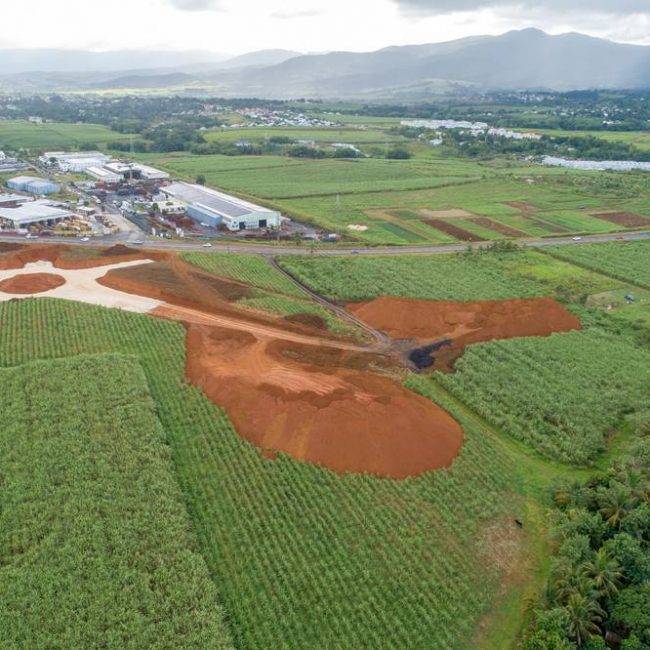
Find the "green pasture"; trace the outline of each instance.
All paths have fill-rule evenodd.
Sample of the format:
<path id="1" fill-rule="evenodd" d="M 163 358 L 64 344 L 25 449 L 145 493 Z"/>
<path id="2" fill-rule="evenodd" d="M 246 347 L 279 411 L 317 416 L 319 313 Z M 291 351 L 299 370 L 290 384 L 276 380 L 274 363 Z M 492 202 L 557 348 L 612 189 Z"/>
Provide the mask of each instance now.
<path id="1" fill-rule="evenodd" d="M 109 142 L 129 139 L 129 135 L 116 132 L 102 125 L 61 123 L 52 123 L 36 124 L 28 121 L 0 120 L 0 150 L 12 150 L 27 149 L 37 152 L 60 149 L 64 150 L 78 148 L 83 145 L 92 144 L 104 148 Z"/>
<path id="2" fill-rule="evenodd" d="M 217 128 L 206 131 L 204 135 L 207 141 L 231 143 L 246 140 L 253 142 L 263 141 L 275 136 L 282 136 L 296 140 L 305 140 L 314 141 L 318 144 L 347 143 L 357 145 L 377 145 L 407 141 L 403 136 L 389 133 L 379 129 L 330 127 L 315 128 L 311 127 L 302 128 L 286 127 L 250 127 L 246 128 L 227 129 Z"/>

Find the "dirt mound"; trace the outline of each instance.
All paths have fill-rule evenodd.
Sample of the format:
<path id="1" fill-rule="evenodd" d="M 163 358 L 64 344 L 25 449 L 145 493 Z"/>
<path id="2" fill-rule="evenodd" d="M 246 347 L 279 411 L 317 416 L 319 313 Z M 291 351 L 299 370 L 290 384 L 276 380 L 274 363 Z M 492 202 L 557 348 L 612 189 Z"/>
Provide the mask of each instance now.
<path id="1" fill-rule="evenodd" d="M 4 280 L 0 282 L 0 292 L 25 295 L 42 293 L 56 288 L 65 284 L 65 279 L 59 275 L 44 273 L 33 273 L 29 274 L 18 275 Z"/>
<path id="2" fill-rule="evenodd" d="M 212 400 L 227 411 L 239 434 L 272 458 L 274 452 L 283 452 L 297 459 L 323 466 L 339 473 L 355 472 L 400 479 L 450 465 L 460 450 L 463 434 L 461 427 L 452 417 L 432 402 L 411 392 L 390 378 L 369 370 L 347 367 L 361 365 L 357 354 L 339 351 L 336 355 L 314 355 L 307 364 L 302 346 L 246 332 L 188 324 L 187 377 L 195 384 L 201 387 Z M 347 363 L 348 353 L 352 361 Z"/>
<path id="3" fill-rule="evenodd" d="M 41 261 L 49 261 L 57 268 L 73 270 L 90 268 L 122 262 L 150 258 L 156 255 L 139 251 L 132 250 L 122 246 L 117 253 L 108 253 L 113 249 L 98 249 L 90 247 L 45 244 L 47 245 L 21 245 L 7 252 L 0 251 L 0 270 L 24 268 L 25 264 Z M 127 249 L 127 253 L 122 249 Z"/>
<path id="4" fill-rule="evenodd" d="M 580 321 L 553 298 L 518 299 L 498 301 L 459 302 L 415 300 L 391 297 L 383 297 L 372 301 L 349 304 L 348 309 L 362 320 L 396 339 L 408 339 L 427 344 L 438 341 L 449 340 L 449 344 L 433 350 L 437 369 L 449 369 L 454 360 L 461 356 L 464 348 L 469 344 L 493 340 L 534 336 L 547 336 L 553 333 L 581 329 Z"/>

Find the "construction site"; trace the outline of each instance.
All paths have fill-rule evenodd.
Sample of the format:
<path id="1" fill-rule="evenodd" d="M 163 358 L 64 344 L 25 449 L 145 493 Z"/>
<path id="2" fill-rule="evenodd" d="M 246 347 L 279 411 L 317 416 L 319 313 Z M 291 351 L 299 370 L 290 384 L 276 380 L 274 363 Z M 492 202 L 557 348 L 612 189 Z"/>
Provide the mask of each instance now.
<path id="1" fill-rule="evenodd" d="M 342 473 L 366 473 L 400 480 L 451 465 L 463 445 L 463 427 L 438 405 L 404 387 L 403 380 L 406 372 L 429 367 L 450 371 L 467 344 L 501 338 L 544 335 L 581 328 L 579 320 L 551 298 L 464 303 L 387 298 L 346 305 L 351 324 L 366 324 L 354 338 L 330 333 L 314 318 L 282 318 L 235 304 L 251 290 L 247 284 L 204 272 L 182 260 L 176 254 L 117 246 L 102 250 L 63 246 L 30 246 L 4 243 L 0 257 L 0 301 L 38 297 L 60 298 L 132 311 L 181 322 L 186 328 L 186 374 L 188 381 L 201 388 L 212 401 L 225 410 L 240 435 L 255 445 L 268 458 L 280 453 Z"/>

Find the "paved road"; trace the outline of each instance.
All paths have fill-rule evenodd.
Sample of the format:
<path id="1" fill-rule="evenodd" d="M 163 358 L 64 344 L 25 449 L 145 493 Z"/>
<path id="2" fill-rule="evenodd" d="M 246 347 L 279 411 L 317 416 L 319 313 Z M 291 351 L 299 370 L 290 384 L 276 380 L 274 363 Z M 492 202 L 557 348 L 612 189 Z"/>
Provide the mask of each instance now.
<path id="1" fill-rule="evenodd" d="M 313 249 L 307 244 L 300 246 L 225 242 L 219 241 L 213 242 L 212 248 L 203 248 L 204 242 L 193 242 L 159 239 L 147 237 L 144 246 L 154 250 L 221 252 L 250 253 L 273 257 L 279 255 L 310 255 Z M 393 256 L 408 254 L 441 254 L 467 250 L 467 243 L 422 246 L 365 247 L 349 248 L 318 246 L 313 251 L 315 255 L 339 256 L 352 254 L 370 256 L 388 255 Z M 629 241 L 650 239 L 650 230 L 582 236 L 578 242 L 570 236 L 557 238 L 513 240 L 524 247 L 545 247 L 559 245 L 578 245 L 590 243 L 601 243 L 622 240 Z M 22 237 L 10 236 L 0 236 L 0 241 L 5 242 L 40 244 L 55 243 L 75 244 L 80 242 L 74 239 L 59 237 L 46 237 L 28 240 Z M 121 234 L 97 238 L 82 245 L 103 247 L 121 243 L 134 245 L 134 234 Z M 482 242 L 484 246 L 489 242 Z"/>

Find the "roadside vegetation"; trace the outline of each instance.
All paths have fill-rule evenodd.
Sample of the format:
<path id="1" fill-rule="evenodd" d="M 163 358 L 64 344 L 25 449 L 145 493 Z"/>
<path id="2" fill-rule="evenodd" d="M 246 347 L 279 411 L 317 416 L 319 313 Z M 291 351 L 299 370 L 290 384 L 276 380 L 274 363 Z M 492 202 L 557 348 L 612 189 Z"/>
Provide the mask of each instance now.
<path id="1" fill-rule="evenodd" d="M 558 486 L 553 493 L 555 523 L 552 530 L 557 545 L 546 589 L 533 605 L 534 617 L 523 644 L 526 650 L 585 648 L 602 649 L 613 646 L 628 650 L 635 650 L 650 647 L 650 539 L 648 497 L 650 486 L 650 410 L 629 418 L 628 424 L 635 434 L 635 441 L 627 454 L 605 472 L 587 481 L 570 481 Z"/>

